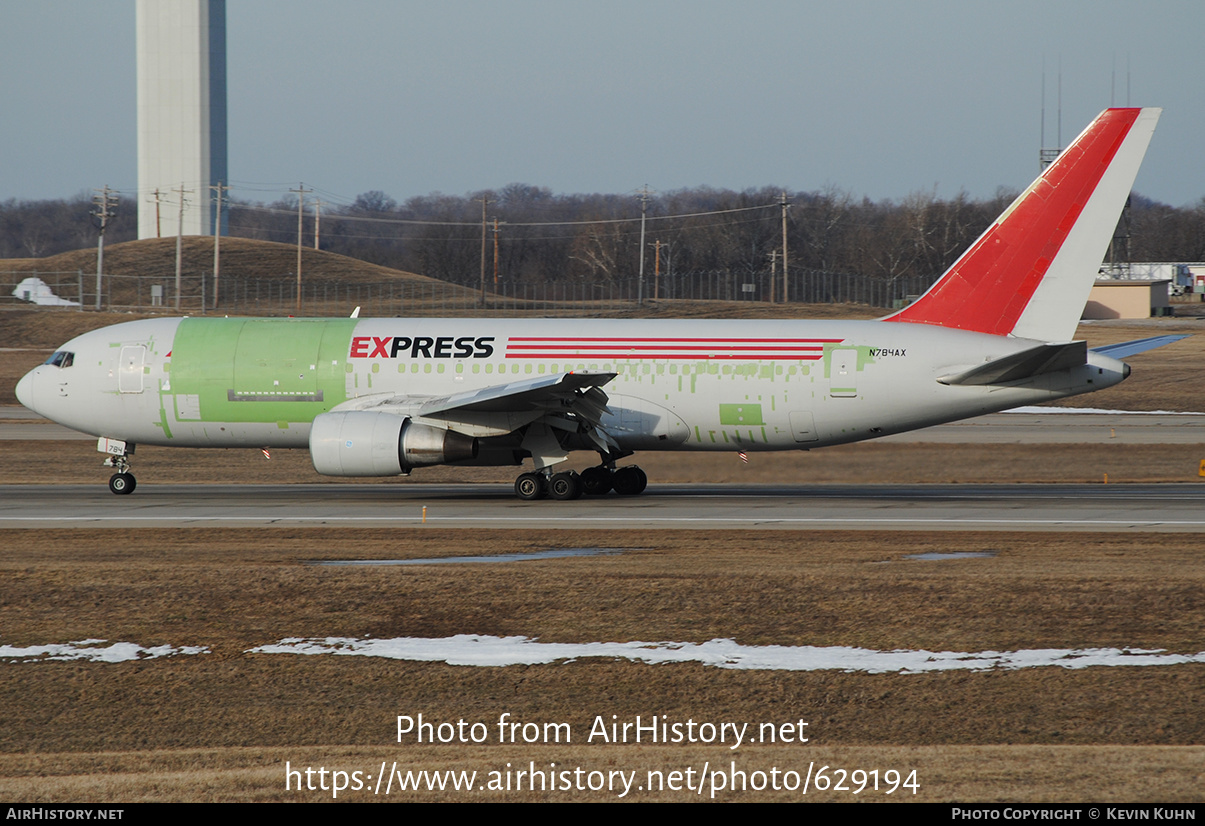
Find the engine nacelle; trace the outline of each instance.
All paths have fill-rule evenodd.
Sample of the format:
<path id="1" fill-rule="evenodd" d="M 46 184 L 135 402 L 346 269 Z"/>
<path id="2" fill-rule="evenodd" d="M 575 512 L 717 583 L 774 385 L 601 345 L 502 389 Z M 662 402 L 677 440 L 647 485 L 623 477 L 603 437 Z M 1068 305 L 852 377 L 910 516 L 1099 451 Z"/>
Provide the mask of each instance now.
<path id="1" fill-rule="evenodd" d="M 384 412 L 366 411 L 327 412 L 316 416 L 311 427 L 309 447 L 314 468 L 319 474 L 334 476 L 387 476 L 408 473 L 412 468 L 471 460 L 477 456 L 478 444 L 475 438 L 442 428 L 414 423 L 411 419 Z"/>

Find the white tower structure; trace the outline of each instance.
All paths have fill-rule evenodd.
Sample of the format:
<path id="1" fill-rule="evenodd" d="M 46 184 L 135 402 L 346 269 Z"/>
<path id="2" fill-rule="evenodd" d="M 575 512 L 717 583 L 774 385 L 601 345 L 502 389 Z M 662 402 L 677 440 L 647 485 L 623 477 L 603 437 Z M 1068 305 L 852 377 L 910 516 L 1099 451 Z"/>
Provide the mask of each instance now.
<path id="1" fill-rule="evenodd" d="M 227 182 L 225 0 L 137 0 L 136 15 L 139 206 L 139 239 L 175 235 L 180 225 L 184 235 L 209 235 L 214 229 L 213 185 Z"/>

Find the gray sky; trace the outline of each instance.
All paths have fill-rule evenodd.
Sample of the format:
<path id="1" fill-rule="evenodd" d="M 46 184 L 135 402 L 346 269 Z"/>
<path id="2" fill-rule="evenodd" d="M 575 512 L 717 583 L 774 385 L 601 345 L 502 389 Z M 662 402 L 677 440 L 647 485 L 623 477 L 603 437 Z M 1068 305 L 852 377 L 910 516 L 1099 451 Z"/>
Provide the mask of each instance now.
<path id="1" fill-rule="evenodd" d="M 229 166 L 236 198 L 271 201 L 303 181 L 329 201 L 350 202 L 359 192 L 380 189 L 399 201 L 437 191 L 458 194 L 520 182 L 564 192 L 632 192 L 644 184 L 662 192 L 701 185 L 735 189 L 770 186 L 809 191 L 831 186 L 874 199 L 899 199 L 918 191 L 988 197 L 1000 186 L 1023 188 L 1038 172 L 1043 60 L 1046 68 L 1047 145 L 1056 145 L 1058 66 L 1062 65 L 1062 137 L 1065 145 L 1103 108 L 1114 105 L 1130 104 L 1166 108 L 1135 190 L 1178 207 L 1205 197 L 1205 69 L 1201 68 L 1205 5 L 1198 0 L 1064 2 L 716 0 L 340 0 L 228 0 Z M 0 171 L 0 199 L 62 197 L 107 184 L 134 195 L 136 180 L 134 4 L 131 0 L 0 0 L 0 138 L 8 155 Z"/>

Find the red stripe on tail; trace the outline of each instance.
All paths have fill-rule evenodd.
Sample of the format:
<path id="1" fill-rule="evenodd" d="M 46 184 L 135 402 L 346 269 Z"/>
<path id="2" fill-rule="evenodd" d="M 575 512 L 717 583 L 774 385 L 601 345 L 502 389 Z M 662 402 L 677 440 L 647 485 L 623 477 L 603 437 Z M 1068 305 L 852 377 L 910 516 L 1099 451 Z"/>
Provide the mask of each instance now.
<path id="1" fill-rule="evenodd" d="M 927 324 L 999 335 L 1011 333 L 1068 235 L 1137 118 L 1142 109 L 1108 109 L 1036 180 L 919 300 L 884 320 Z"/>

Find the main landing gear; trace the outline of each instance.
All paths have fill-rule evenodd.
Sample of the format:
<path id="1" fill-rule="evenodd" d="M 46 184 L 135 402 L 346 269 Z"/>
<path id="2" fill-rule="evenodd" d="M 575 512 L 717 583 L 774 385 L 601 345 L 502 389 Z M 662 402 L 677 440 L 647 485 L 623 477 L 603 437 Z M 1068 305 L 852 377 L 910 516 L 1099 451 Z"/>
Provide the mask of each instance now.
<path id="1" fill-rule="evenodd" d="M 537 471 L 520 474 L 515 483 L 515 493 L 522 500 L 531 501 L 549 497 L 556 500 L 571 500 L 580 498 L 585 491 L 581 476 L 574 471 L 559 472 L 554 474 Z"/>
<path id="2" fill-rule="evenodd" d="M 548 470 L 522 473 L 517 479 L 514 486 L 516 495 L 522 500 L 531 501 L 548 497 L 557 500 L 573 500 L 585 495 L 603 495 L 613 490 L 620 496 L 631 496 L 641 494 L 647 486 L 647 474 L 637 466 L 626 466 L 618 469 L 604 465 L 587 468 L 580 474 L 574 471 L 552 473 Z"/>

